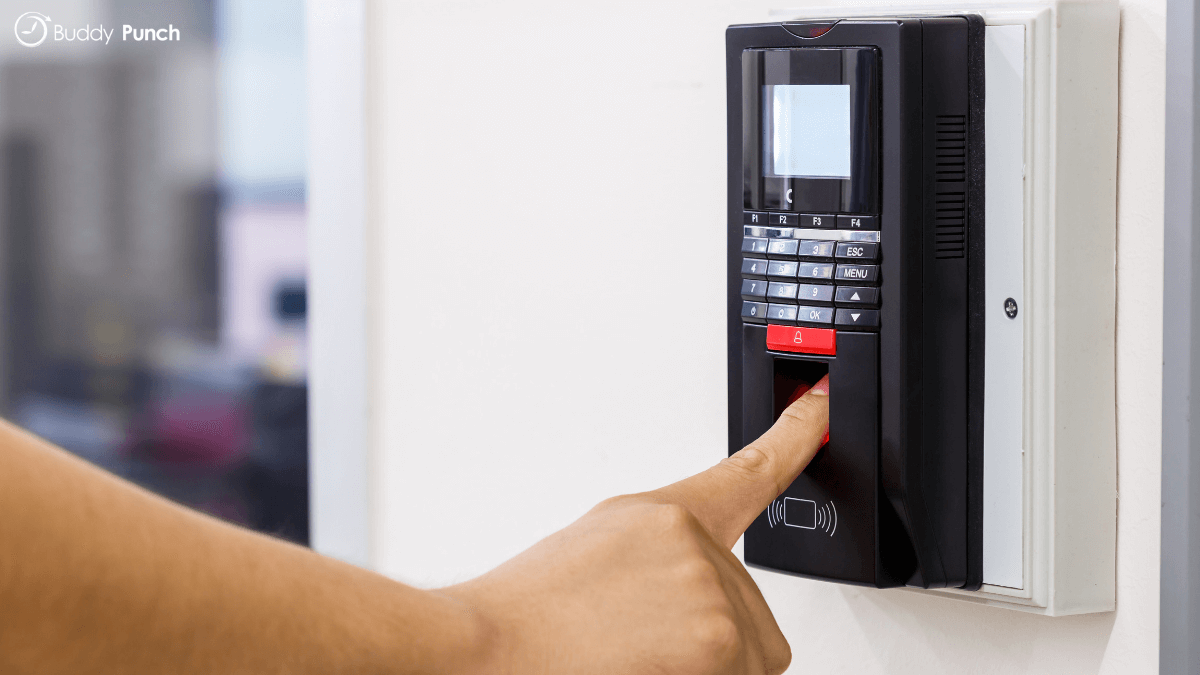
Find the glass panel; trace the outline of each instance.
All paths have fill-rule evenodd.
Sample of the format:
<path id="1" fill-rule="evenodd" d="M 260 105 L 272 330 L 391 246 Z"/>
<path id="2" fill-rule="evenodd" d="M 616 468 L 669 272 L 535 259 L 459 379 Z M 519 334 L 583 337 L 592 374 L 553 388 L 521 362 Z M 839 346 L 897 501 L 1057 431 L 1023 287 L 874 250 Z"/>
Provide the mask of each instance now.
<path id="1" fill-rule="evenodd" d="M 27 16 L 17 25 L 25 43 L 0 52 L 0 414 L 70 451 L 173 499 L 230 520 L 307 544 L 308 536 L 305 193 L 303 4 L 298 0 L 69 0 L 55 3 L 51 16 Z"/>

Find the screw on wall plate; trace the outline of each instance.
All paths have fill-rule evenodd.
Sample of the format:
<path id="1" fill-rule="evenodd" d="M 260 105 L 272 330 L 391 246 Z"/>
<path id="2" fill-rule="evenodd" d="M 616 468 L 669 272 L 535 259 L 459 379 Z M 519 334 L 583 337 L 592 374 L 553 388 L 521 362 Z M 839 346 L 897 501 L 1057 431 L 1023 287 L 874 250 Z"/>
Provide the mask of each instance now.
<path id="1" fill-rule="evenodd" d="M 1012 297 L 1005 299 L 1004 306 L 1004 310 L 1008 318 L 1012 319 L 1016 317 L 1018 313 L 1018 307 L 1016 302 Z"/>

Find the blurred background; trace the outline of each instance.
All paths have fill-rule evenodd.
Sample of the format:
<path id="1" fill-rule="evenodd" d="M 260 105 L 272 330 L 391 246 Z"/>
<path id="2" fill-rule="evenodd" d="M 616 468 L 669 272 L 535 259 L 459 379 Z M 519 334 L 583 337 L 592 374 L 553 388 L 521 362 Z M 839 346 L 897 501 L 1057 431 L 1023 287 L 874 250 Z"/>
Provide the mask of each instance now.
<path id="1" fill-rule="evenodd" d="M 30 49 L 9 38 L 0 42 L 0 414 L 94 463 L 185 504 L 297 542 L 308 544 L 304 6 L 299 0 L 76 0 L 20 3 L 4 0 L 0 29 L 32 9 L 65 27 L 116 29 L 110 42 L 50 40 Z M 178 28 L 178 41 L 120 41 L 122 25 Z"/>

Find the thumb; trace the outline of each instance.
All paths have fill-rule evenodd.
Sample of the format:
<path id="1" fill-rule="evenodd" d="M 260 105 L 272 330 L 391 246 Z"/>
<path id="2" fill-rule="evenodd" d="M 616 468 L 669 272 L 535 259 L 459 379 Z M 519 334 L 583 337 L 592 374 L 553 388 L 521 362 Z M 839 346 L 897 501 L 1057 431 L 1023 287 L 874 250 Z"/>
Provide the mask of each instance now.
<path id="1" fill-rule="evenodd" d="M 676 503 L 687 507 L 717 541 L 730 548 L 758 515 L 791 484 L 827 440 L 829 408 L 828 397 L 828 375 L 789 406 L 771 428 L 755 441 L 708 470 L 653 492 L 648 495 L 664 502 Z"/>

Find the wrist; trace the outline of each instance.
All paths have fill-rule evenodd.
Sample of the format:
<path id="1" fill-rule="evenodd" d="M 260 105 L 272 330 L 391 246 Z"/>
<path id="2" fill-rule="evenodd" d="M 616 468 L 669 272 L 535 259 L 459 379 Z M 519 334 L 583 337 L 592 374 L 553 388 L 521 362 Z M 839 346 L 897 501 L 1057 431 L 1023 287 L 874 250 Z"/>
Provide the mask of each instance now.
<path id="1" fill-rule="evenodd" d="M 484 601 L 480 592 L 470 584 L 461 584 L 429 592 L 443 601 L 449 603 L 460 618 L 460 633 L 455 640 L 457 668 L 454 672 L 470 675 L 508 675 L 511 671 L 511 660 L 509 656 L 511 641 L 504 631 L 505 623 L 498 618 L 489 603 Z"/>

